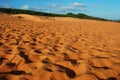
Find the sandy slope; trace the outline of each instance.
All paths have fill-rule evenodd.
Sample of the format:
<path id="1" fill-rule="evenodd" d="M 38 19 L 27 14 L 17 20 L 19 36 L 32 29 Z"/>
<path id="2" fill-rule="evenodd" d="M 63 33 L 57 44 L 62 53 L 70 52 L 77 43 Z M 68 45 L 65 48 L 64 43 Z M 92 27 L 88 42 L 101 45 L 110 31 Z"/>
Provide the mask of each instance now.
<path id="1" fill-rule="evenodd" d="M 51 20 L 56 20 L 54 19 L 58 20 L 61 19 L 59 18 L 60 19 L 57 18 L 56 18 L 52 17 L 54 18 L 49 17 L 39 16 L 30 15 L 26 14 L 14 14 L 16 15 L 12 15 L 12 17 L 19 18 L 19 19 L 31 21 L 36 22 L 49 22 L 49 20 L 53 19 Z M 63 20 L 63 19 L 62 18 L 62 20 Z"/>
<path id="2" fill-rule="evenodd" d="M 0 15 L 0 80 L 120 80 L 120 25 L 119 23 L 109 22 L 99 21 L 89 20 L 85 20 L 70 18 L 60 18 L 54 17 L 56 18 L 44 17 L 36 17 L 28 15 L 24 16 L 22 14 L 22 18 L 19 18 L 7 15 Z M 36 22 L 33 22 L 39 18 L 39 19 L 41 19 Z M 23 17 L 27 18 L 27 20 L 23 19 Z"/>

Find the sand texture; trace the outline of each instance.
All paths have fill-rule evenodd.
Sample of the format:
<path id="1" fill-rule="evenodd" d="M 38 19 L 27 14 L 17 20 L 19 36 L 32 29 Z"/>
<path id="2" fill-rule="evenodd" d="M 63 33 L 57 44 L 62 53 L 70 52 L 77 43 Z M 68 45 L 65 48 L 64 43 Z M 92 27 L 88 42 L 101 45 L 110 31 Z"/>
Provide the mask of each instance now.
<path id="1" fill-rule="evenodd" d="M 99 21 L 83 19 L 65 18 L 59 17 L 46 17 L 34 16 L 23 14 L 19 14 L 21 15 L 0 15 L 0 80 L 120 80 L 120 23 L 111 22 L 107 21 Z"/>

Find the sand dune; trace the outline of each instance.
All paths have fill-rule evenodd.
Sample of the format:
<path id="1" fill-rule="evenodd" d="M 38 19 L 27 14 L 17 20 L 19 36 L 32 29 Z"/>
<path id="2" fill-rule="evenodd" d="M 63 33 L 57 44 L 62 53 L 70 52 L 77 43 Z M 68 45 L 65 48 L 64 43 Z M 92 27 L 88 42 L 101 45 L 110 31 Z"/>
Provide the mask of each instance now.
<path id="1" fill-rule="evenodd" d="M 0 15 L 0 80 L 120 80 L 120 23 L 111 22 L 99 21 L 92 20 L 78 19 L 72 18 L 42 17 L 34 16 L 22 14 L 23 15 L 16 15 L 12 16 L 8 15 Z M 19 19 L 18 16 L 22 16 Z"/>
<path id="2" fill-rule="evenodd" d="M 11 16 L 16 17 L 20 19 L 32 21 L 36 22 L 40 22 L 41 21 L 42 22 L 46 20 L 41 18 L 40 17 L 31 15 L 25 14 L 15 14 L 17 15 L 13 15 Z"/>

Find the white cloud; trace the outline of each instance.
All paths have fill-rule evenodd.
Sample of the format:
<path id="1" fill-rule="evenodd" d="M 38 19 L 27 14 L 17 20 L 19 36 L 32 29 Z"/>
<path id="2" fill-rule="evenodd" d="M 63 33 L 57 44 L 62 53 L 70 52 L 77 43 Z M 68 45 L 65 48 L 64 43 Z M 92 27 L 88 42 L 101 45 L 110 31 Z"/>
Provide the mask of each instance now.
<path id="1" fill-rule="evenodd" d="M 34 10 L 38 10 L 37 11 L 41 10 L 45 10 L 41 7 L 39 6 L 34 6 L 30 9 Z"/>
<path id="2" fill-rule="evenodd" d="M 78 2 L 75 2 L 70 5 L 68 6 L 62 6 L 60 11 L 75 11 L 84 10 L 86 6 L 85 4 L 82 4 Z"/>
<path id="3" fill-rule="evenodd" d="M 25 5 L 21 7 L 21 9 L 26 10 L 30 9 L 29 8 L 29 5 Z"/>
<path id="4" fill-rule="evenodd" d="M 48 10 L 47 13 L 48 13 L 52 12 Z"/>
<path id="5" fill-rule="evenodd" d="M 57 4 L 50 4 L 49 6 L 54 8 L 58 6 Z"/>
<path id="6" fill-rule="evenodd" d="M 4 4 L 1 6 L 0 7 L 5 8 L 10 8 L 10 6 L 8 4 Z"/>
<path id="7" fill-rule="evenodd" d="M 62 8 L 61 6 L 61 11 L 70 10 L 74 10 L 75 8 L 76 7 L 68 6 L 63 6 Z"/>
<path id="8" fill-rule="evenodd" d="M 77 7 L 86 7 L 86 5 L 84 4 L 82 4 L 78 2 L 74 2 L 72 5 L 72 6 Z"/>
<path id="9" fill-rule="evenodd" d="M 50 10 L 43 7 L 39 6 L 34 6 L 28 9 L 36 11 L 48 12 Z"/>

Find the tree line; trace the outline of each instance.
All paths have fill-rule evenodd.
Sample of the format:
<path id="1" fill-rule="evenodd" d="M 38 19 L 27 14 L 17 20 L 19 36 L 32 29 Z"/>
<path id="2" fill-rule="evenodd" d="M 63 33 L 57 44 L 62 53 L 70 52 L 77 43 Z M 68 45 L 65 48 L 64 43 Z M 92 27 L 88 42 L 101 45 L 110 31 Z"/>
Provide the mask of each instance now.
<path id="1" fill-rule="evenodd" d="M 0 8 L 0 12 L 6 13 L 9 14 L 28 14 L 33 15 L 46 16 L 59 17 L 71 17 L 83 19 L 91 19 L 98 20 L 107 21 L 107 19 L 100 18 L 86 15 L 86 14 L 81 13 L 75 14 L 71 13 L 63 14 L 56 14 L 50 13 L 40 12 L 28 10 L 15 9 L 9 8 Z"/>

